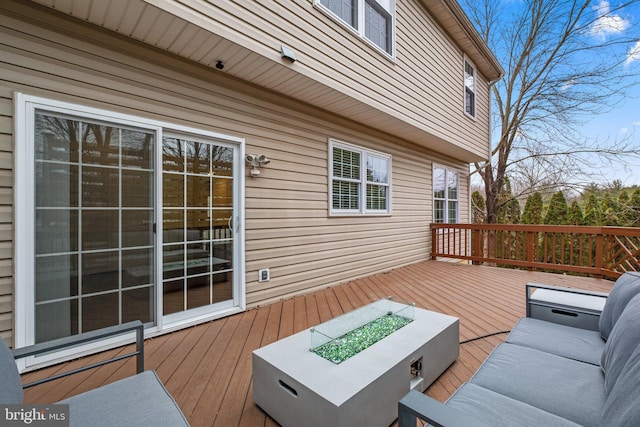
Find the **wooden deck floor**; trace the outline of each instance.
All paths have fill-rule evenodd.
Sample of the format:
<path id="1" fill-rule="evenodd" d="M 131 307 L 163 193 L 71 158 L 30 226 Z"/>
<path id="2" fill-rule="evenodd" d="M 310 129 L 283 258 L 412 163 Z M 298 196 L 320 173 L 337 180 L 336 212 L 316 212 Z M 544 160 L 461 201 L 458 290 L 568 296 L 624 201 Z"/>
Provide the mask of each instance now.
<path id="1" fill-rule="evenodd" d="M 147 340 L 145 344 L 145 367 L 156 371 L 193 426 L 273 426 L 277 424 L 252 402 L 251 351 L 327 320 L 377 299 L 393 295 L 397 300 L 412 301 L 419 307 L 460 317 L 460 340 L 510 329 L 525 312 L 524 298 L 526 282 L 533 282 L 604 291 L 610 291 L 611 281 L 552 274 L 430 261 L 426 261 L 251 310 L 239 314 Z M 29 389 L 25 392 L 25 403 L 51 403 L 135 373 L 134 361 L 130 359 Z M 471 376 L 494 347 L 505 338 L 504 334 L 460 345 L 460 357 L 426 392 L 442 402 Z M 73 368 L 105 356 L 97 355 L 23 375 L 25 382 L 66 369 Z M 108 354 L 125 353 L 130 347 L 111 350 Z"/>

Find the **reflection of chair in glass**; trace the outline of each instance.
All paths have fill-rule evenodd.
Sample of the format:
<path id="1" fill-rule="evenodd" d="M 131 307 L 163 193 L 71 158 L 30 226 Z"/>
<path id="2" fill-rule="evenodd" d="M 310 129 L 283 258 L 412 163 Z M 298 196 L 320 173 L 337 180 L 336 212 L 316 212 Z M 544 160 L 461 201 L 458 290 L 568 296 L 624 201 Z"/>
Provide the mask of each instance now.
<path id="1" fill-rule="evenodd" d="M 212 294 L 214 303 L 232 298 L 229 272 L 232 268 L 232 256 L 233 248 L 231 231 L 226 225 L 222 227 L 215 227 L 211 233 L 208 229 L 188 228 L 185 233 L 183 228 L 164 230 L 163 235 L 163 269 L 163 285 L 165 312 L 173 312 L 181 310 L 176 308 L 185 301 L 184 294 L 186 290 L 186 308 L 193 308 L 208 304 Z"/>
<path id="2" fill-rule="evenodd" d="M 163 270 L 165 274 L 165 280 L 167 275 L 171 277 L 178 277 L 184 274 L 185 251 L 186 249 L 187 271 L 187 275 L 196 274 L 199 272 L 206 272 L 208 264 L 208 252 L 204 243 L 197 243 L 201 240 L 200 231 L 188 229 L 186 233 L 187 242 L 195 241 L 196 243 L 187 243 L 185 248 L 184 239 L 185 237 L 183 229 L 172 229 L 163 231 L 163 242 L 180 242 L 179 244 L 173 245 L 167 245 L 163 247 Z M 202 269 L 204 264 L 204 271 Z"/>
<path id="3" fill-rule="evenodd" d="M 217 226 L 212 229 L 213 233 L 212 232 L 213 255 L 213 271 L 227 270 L 232 268 L 232 231 L 226 226 Z M 204 232 L 206 238 L 210 237 L 208 231 Z"/>

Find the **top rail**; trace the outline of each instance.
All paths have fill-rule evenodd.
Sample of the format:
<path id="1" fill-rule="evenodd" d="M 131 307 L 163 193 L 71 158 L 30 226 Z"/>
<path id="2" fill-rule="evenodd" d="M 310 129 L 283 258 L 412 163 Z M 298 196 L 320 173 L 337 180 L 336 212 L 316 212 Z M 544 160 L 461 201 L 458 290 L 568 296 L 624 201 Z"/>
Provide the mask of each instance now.
<path id="1" fill-rule="evenodd" d="M 101 339 L 120 335 L 135 331 L 136 348 L 135 351 L 106 360 L 97 362 L 83 367 L 64 372 L 39 380 L 23 385 L 23 388 L 29 388 L 43 383 L 48 382 L 111 363 L 136 356 L 136 372 L 141 374 L 144 370 L 144 324 L 139 320 L 130 322 L 72 336 L 66 337 L 12 350 L 13 356 L 15 359 L 44 354 L 100 340 Z"/>
<path id="2" fill-rule="evenodd" d="M 487 263 L 496 265 L 532 269 L 560 271 L 592 275 L 596 277 L 616 278 L 628 271 L 640 271 L 640 228 L 583 226 L 526 225 L 516 224 L 457 224 L 435 223 L 431 225 L 432 246 L 431 259 L 440 257 L 469 260 L 475 263 Z"/>

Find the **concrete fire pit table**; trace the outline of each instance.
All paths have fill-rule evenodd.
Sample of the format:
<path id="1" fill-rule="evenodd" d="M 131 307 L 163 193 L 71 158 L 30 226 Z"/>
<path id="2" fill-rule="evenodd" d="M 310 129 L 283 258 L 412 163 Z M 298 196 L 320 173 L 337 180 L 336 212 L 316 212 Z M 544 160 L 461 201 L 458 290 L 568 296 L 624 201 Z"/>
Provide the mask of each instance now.
<path id="1" fill-rule="evenodd" d="M 389 426 L 397 417 L 397 402 L 412 389 L 423 391 L 455 361 L 459 354 L 459 319 L 454 317 L 422 309 L 411 307 L 412 321 L 374 344 L 340 363 L 334 363 L 311 351 L 320 338 L 318 331 L 336 331 L 343 325 L 357 325 L 377 310 L 403 313 L 408 305 L 388 300 L 380 300 L 317 326 L 300 332 L 254 351 L 252 357 L 254 402 L 280 424 L 286 427 L 309 426 Z"/>

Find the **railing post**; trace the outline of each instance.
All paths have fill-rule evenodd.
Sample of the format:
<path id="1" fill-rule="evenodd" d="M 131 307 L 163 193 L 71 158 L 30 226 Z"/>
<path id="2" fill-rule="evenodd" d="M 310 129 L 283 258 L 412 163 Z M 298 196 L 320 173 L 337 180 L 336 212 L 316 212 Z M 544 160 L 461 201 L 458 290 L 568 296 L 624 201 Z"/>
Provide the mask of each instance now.
<path id="1" fill-rule="evenodd" d="M 431 229 L 432 244 L 431 253 L 431 258 L 432 260 L 436 260 L 437 246 L 437 241 L 438 237 L 437 234 L 437 230 L 432 224 Z"/>
<path id="2" fill-rule="evenodd" d="M 538 236 L 536 235 L 538 234 L 531 231 L 527 231 L 527 262 L 532 263 L 535 261 L 535 253 L 534 236 Z M 533 271 L 533 267 L 528 267 L 528 271 Z"/>
<path id="3" fill-rule="evenodd" d="M 602 229 L 601 228 L 596 237 L 596 249 L 595 262 L 596 274 L 593 275 L 600 280 L 602 277 L 604 254 L 604 238 Z"/>

